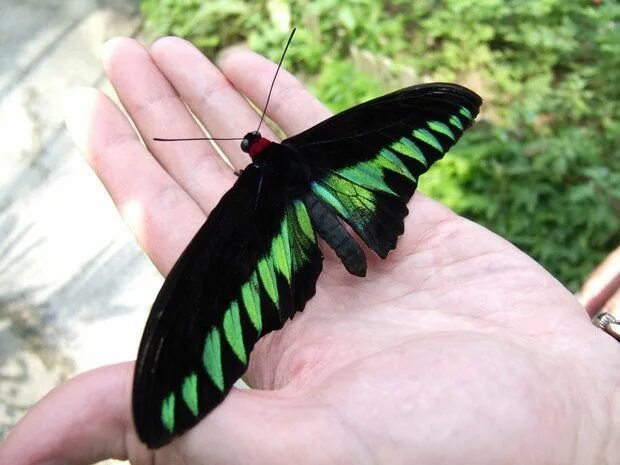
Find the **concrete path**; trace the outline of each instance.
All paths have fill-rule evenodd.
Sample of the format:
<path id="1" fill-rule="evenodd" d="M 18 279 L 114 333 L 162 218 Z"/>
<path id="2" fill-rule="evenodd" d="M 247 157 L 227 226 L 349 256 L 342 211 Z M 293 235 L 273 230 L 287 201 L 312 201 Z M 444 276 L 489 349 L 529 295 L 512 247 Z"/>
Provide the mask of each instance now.
<path id="1" fill-rule="evenodd" d="M 104 189 L 73 146 L 64 129 L 62 96 L 65 89 L 75 85 L 105 85 L 99 58 L 100 45 L 114 35 L 137 35 L 141 23 L 136 0 L 0 0 L 0 199 L 0 440 L 29 407 L 53 387 L 75 373 L 106 364 L 135 358 L 137 347 L 150 302 L 161 284 L 161 277 L 143 255 L 119 217 Z"/>

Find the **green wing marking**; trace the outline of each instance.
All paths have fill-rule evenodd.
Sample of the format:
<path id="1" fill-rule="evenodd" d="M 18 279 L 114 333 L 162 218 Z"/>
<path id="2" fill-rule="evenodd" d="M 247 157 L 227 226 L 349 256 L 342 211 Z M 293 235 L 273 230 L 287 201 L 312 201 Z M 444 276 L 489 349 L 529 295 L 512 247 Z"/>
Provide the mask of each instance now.
<path id="1" fill-rule="evenodd" d="M 311 186 L 315 194 L 319 196 L 324 202 L 332 205 L 341 216 L 348 221 L 358 225 L 366 226 L 370 220 L 375 207 L 375 195 L 369 188 L 364 185 L 358 184 L 342 176 L 337 172 L 322 179 L 320 183 L 314 182 Z M 371 179 L 367 178 L 366 184 L 370 184 L 374 186 Z M 376 189 L 381 190 L 378 186 Z"/>
<path id="2" fill-rule="evenodd" d="M 220 332 L 215 326 L 207 336 L 205 342 L 203 354 L 203 364 L 205 369 L 211 380 L 220 391 L 224 391 L 224 380 L 221 355 L 221 347 Z"/>
<path id="3" fill-rule="evenodd" d="M 260 308 L 260 289 L 256 271 L 251 276 L 249 281 L 242 285 L 241 294 L 242 302 L 252 324 L 258 333 L 260 334 L 262 330 L 262 320 Z"/>
<path id="4" fill-rule="evenodd" d="M 390 145 L 390 148 L 404 156 L 414 159 L 418 161 L 426 168 L 428 164 L 427 160 L 422 151 L 413 141 L 405 137 L 401 137 L 398 141 Z"/>
<path id="5" fill-rule="evenodd" d="M 431 121 L 429 122 L 428 123 L 428 127 L 434 131 L 445 135 L 449 137 L 450 139 L 455 140 L 455 137 L 451 129 L 445 124 L 441 122 L 437 121 Z"/>
<path id="6" fill-rule="evenodd" d="M 279 301 L 279 296 L 277 284 L 275 271 L 273 263 L 273 255 L 267 255 L 259 260 L 258 265 L 259 276 L 268 295 L 274 304 L 278 307 Z"/>
<path id="7" fill-rule="evenodd" d="M 291 283 L 291 265 L 290 261 L 291 259 L 290 252 L 288 248 L 290 245 L 288 242 L 288 230 L 285 223 L 283 223 L 283 228 L 286 233 L 282 231 L 274 237 L 272 244 L 272 250 L 276 269 L 284 276 L 289 284 Z"/>
<path id="8" fill-rule="evenodd" d="M 399 174 L 414 182 L 417 182 L 417 178 L 412 174 L 400 158 L 394 153 L 388 149 L 383 148 L 375 158 L 371 162 L 371 164 L 375 164 L 383 170 L 385 175 L 386 170 Z M 366 162 L 361 162 L 356 165 L 364 165 Z M 420 160 L 425 166 L 426 160 Z"/>
<path id="9" fill-rule="evenodd" d="M 163 426 L 170 432 L 174 432 L 175 418 L 175 393 L 170 393 L 162 402 L 161 414 L 161 418 Z"/>
<path id="10" fill-rule="evenodd" d="M 239 307 L 237 301 L 233 301 L 224 315 L 223 326 L 226 339 L 235 354 L 241 363 L 246 364 L 247 360 L 246 350 L 244 345 L 243 338 Z"/>
<path id="11" fill-rule="evenodd" d="M 453 115 L 449 118 L 449 123 L 458 129 L 462 132 L 464 130 L 464 126 L 458 117 L 459 116 Z"/>
<path id="12" fill-rule="evenodd" d="M 465 117 L 471 121 L 472 119 L 473 121 L 473 116 L 469 110 L 465 107 L 461 107 L 459 111 L 461 115 L 465 116 Z"/>
<path id="13" fill-rule="evenodd" d="M 296 223 L 307 238 L 314 243 L 316 243 L 316 238 L 314 230 L 312 226 L 311 221 L 309 216 L 305 205 L 302 201 L 296 200 L 294 203 L 294 212 L 290 210 L 287 214 L 286 221 L 289 223 Z"/>
<path id="14" fill-rule="evenodd" d="M 185 404 L 195 417 L 198 415 L 198 378 L 196 373 L 192 373 L 184 379 L 182 387 L 182 397 Z"/>
<path id="15" fill-rule="evenodd" d="M 288 211 L 285 219 L 289 232 L 291 240 L 290 254 L 293 272 L 300 270 L 310 259 L 310 252 L 316 245 L 316 235 L 312 226 L 305 204 L 298 200 L 294 202 L 293 208 Z"/>
<path id="16" fill-rule="evenodd" d="M 413 131 L 413 136 L 429 145 L 433 147 L 441 153 L 445 152 L 443 148 L 435 136 L 429 131 L 425 129 L 417 129 Z"/>

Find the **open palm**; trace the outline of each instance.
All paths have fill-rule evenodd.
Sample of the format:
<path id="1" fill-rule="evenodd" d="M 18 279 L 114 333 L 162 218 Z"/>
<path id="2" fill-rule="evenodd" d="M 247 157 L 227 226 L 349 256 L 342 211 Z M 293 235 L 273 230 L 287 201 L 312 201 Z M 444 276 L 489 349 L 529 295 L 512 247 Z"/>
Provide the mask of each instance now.
<path id="1" fill-rule="evenodd" d="M 620 401 L 614 396 L 620 384 L 620 348 L 614 340 L 592 326 L 588 315 L 571 294 L 542 268 L 508 242 L 418 193 L 409 204 L 411 212 L 397 249 L 384 261 L 370 256 L 368 277 L 362 279 L 349 275 L 328 249 L 316 297 L 280 331 L 265 336 L 255 347 L 246 379 L 253 390 L 233 390 L 221 406 L 189 432 L 158 451 L 148 451 L 135 436 L 130 410 L 133 363 L 105 367 L 80 376 L 55 390 L 30 411 L 0 448 L 0 464 L 89 463 L 109 457 L 128 458 L 135 464 L 447 464 L 610 464 L 619 462 Z M 69 128 L 150 258 L 165 275 L 214 205 L 235 180 L 233 171 L 207 142 L 157 143 L 152 137 L 201 136 L 201 131 L 183 101 L 213 135 L 238 136 L 256 127 L 259 117 L 241 94 L 261 108 L 276 66 L 256 54 L 240 52 L 227 56 L 219 70 L 186 41 L 165 37 L 147 50 L 131 39 L 116 39 L 106 44 L 104 60 L 108 76 L 147 146 L 143 146 L 128 120 L 110 100 L 94 89 L 79 90 L 69 102 Z M 330 113 L 290 75 L 281 73 L 267 114 L 287 133 L 294 134 L 328 117 Z M 236 170 L 249 163 L 235 141 L 222 141 L 220 147 Z M 268 128 L 263 129 L 266 138 L 278 140 Z"/>

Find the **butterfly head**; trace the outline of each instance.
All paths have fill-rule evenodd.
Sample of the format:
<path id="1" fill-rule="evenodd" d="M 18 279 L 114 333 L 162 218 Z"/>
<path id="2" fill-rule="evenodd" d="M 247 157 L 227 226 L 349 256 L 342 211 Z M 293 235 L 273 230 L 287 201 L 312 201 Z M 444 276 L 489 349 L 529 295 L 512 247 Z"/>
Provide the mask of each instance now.
<path id="1" fill-rule="evenodd" d="M 242 140 L 241 145 L 241 151 L 248 153 L 252 158 L 266 148 L 271 142 L 261 136 L 260 132 L 256 131 L 252 131 L 254 132 L 247 133 Z"/>

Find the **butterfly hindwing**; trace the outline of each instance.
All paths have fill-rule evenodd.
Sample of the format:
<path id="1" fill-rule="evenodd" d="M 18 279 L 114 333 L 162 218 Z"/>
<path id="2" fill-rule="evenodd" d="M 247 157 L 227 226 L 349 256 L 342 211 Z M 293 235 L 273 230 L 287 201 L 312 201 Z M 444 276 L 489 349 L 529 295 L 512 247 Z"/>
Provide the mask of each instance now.
<path id="1" fill-rule="evenodd" d="M 195 424 L 221 402 L 238 378 L 245 372 L 253 345 L 262 335 L 279 328 L 314 295 L 316 280 L 321 270 L 322 258 L 306 206 L 300 198 L 292 198 L 284 176 L 250 166 L 243 173 L 235 185 L 222 199 L 173 267 L 152 308 L 142 340 L 136 364 L 133 392 L 133 413 L 138 436 L 150 447 L 159 447 Z"/>
<path id="2" fill-rule="evenodd" d="M 310 173 L 312 193 L 352 228 L 373 251 L 383 258 L 395 247 L 398 236 L 404 232 L 404 217 L 409 213 L 406 204 L 415 191 L 420 176 L 452 147 L 477 116 L 481 102 L 480 97 L 466 88 L 453 84 L 436 83 L 409 87 L 362 104 L 336 115 L 297 135 L 285 140 L 283 144 L 295 150 L 302 163 L 307 166 Z"/>

